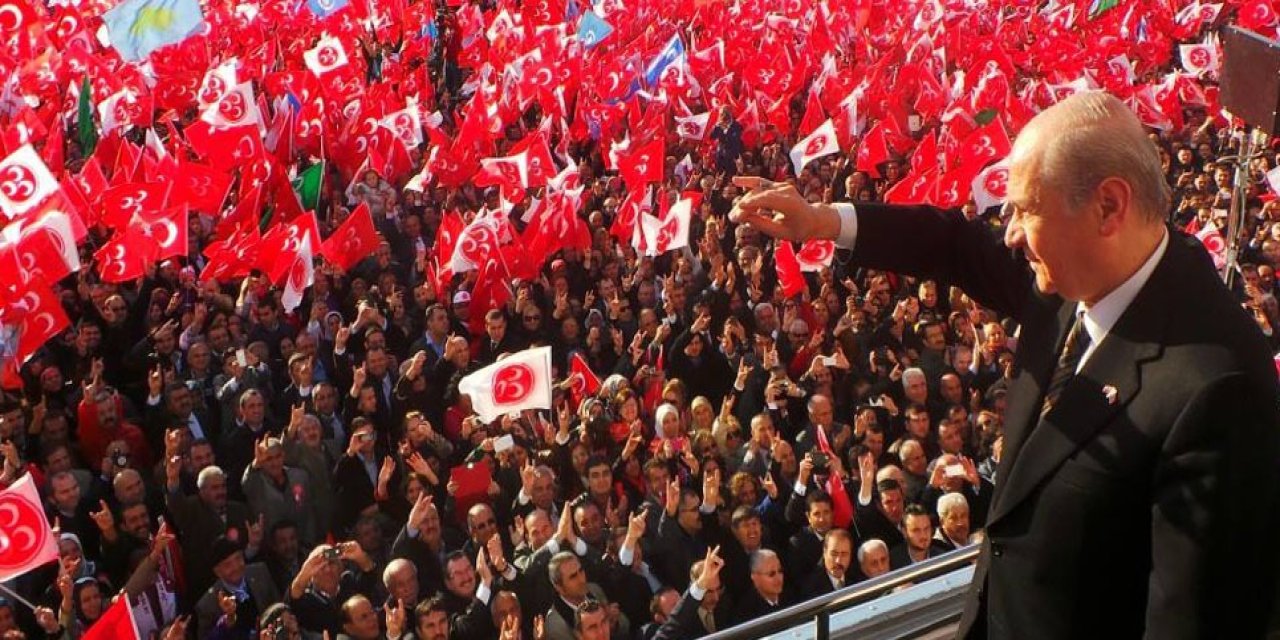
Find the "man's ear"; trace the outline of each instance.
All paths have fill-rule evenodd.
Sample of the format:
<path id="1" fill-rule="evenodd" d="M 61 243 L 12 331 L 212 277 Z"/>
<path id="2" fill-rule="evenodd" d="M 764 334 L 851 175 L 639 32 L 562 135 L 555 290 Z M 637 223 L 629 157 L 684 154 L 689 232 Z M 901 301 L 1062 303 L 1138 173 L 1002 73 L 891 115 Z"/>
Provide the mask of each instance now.
<path id="1" fill-rule="evenodd" d="M 1133 200 L 1132 195 L 1132 187 L 1123 179 L 1116 177 L 1109 177 L 1102 180 L 1096 190 L 1096 203 L 1099 215 L 1099 231 L 1101 235 L 1110 236 L 1118 232 L 1121 226 L 1130 215 L 1134 213 L 1132 209 Z"/>

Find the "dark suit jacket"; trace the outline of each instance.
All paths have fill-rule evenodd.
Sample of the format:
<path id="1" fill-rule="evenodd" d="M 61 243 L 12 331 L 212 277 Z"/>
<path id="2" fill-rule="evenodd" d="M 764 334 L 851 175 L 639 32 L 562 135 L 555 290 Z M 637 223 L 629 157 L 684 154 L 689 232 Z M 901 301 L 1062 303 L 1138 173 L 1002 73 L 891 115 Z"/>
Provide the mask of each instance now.
<path id="1" fill-rule="evenodd" d="M 698 610 L 701 605 L 701 601 L 693 598 L 687 589 L 677 603 L 670 616 L 650 635 L 655 640 L 678 640 L 698 638 L 711 634 L 699 616 Z M 721 613 L 722 605 L 716 609 L 714 617 L 717 631 L 727 629 L 730 622 L 728 617 Z"/>
<path id="2" fill-rule="evenodd" d="M 730 622 L 734 626 L 746 623 L 771 613 L 779 611 L 783 608 L 782 604 L 776 605 L 771 605 L 761 597 L 755 588 L 747 589 L 743 596 L 735 606 Z"/>
<path id="3" fill-rule="evenodd" d="M 1145 285 L 1043 419 L 1039 415 L 1043 396 L 1077 305 L 1037 291 L 1027 263 L 1010 252 L 987 227 L 929 207 L 859 206 L 855 260 L 861 265 L 954 282 L 978 302 L 1022 324 L 1018 357 L 1005 417 L 1005 449 L 986 525 L 987 535 L 960 629 L 960 637 L 1009 637 L 1033 630 L 1039 637 L 1262 637 L 1275 596 L 1277 547 L 1258 543 L 1275 529 L 1280 443 L 1276 374 L 1265 339 L 1220 282 L 1199 242 L 1171 228 L 1168 248 Z"/>
<path id="4" fill-rule="evenodd" d="M 229 527 L 237 529 L 237 539 L 243 542 L 247 540 L 246 524 L 253 518 L 246 504 L 228 499 L 225 521 L 197 496 L 186 496 L 166 492 L 166 505 L 175 522 L 183 550 L 188 586 L 192 593 L 202 593 L 214 580 L 212 572 L 213 565 L 208 556 L 217 537 L 227 533 Z"/>
<path id="5" fill-rule="evenodd" d="M 268 607 L 280 601 L 280 594 L 266 566 L 260 563 L 250 563 L 245 568 L 245 581 L 259 612 L 265 611 Z M 217 601 L 217 585 L 207 588 L 195 607 L 198 619 L 198 631 L 201 637 L 206 637 L 222 614 Z"/>
<path id="6" fill-rule="evenodd" d="M 828 574 L 825 567 L 820 566 L 811 571 L 808 575 L 802 578 L 803 582 L 798 590 L 800 602 L 809 600 L 834 592 L 834 587 Z"/>

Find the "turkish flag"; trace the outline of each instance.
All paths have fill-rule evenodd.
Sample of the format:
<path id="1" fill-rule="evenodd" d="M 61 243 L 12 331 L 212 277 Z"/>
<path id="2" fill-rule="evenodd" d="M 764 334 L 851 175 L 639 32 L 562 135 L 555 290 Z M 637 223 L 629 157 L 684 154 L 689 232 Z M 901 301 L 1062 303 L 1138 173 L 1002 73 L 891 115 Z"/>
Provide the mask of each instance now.
<path id="1" fill-rule="evenodd" d="M 483 421 L 490 422 L 505 414 L 530 409 L 550 409 L 552 397 L 551 350 L 549 346 L 525 350 L 502 359 L 461 379 L 458 386 L 459 392 L 469 395 L 473 409 Z"/>
<path id="2" fill-rule="evenodd" d="M 794 248 L 790 241 L 779 240 L 774 252 L 775 266 L 779 283 L 782 287 L 784 297 L 791 298 L 800 293 L 806 286 Z"/>
<path id="3" fill-rule="evenodd" d="M 435 253 L 435 258 L 438 263 L 446 266 L 451 263 L 452 255 L 458 240 L 467 225 L 456 211 L 448 211 L 443 214 L 438 229 L 433 249 Z"/>
<path id="4" fill-rule="evenodd" d="M 376 250 L 382 240 L 375 227 L 369 209 L 365 203 L 361 203 L 348 217 L 324 242 L 320 252 L 327 262 L 347 271 Z"/>
<path id="5" fill-rule="evenodd" d="M 882 121 L 876 124 L 860 143 L 856 158 L 856 170 L 866 172 L 873 178 L 880 178 L 878 167 L 879 164 L 889 159 L 889 152 L 884 122 Z"/>
<path id="6" fill-rule="evenodd" d="M 638 189 L 650 182 L 662 182 L 665 166 L 665 141 L 660 135 L 647 143 L 635 148 L 618 159 L 618 169 L 621 176 L 630 189 Z"/>
<path id="7" fill-rule="evenodd" d="M 188 208 L 185 203 L 159 211 L 146 211 L 136 214 L 131 222 L 131 229 L 135 229 L 148 239 L 148 247 L 152 250 L 147 259 L 154 261 L 183 256 L 188 254 Z"/>
<path id="8" fill-rule="evenodd" d="M 81 640 L 141 640 L 127 592 L 122 594 L 102 614 L 100 618 L 84 633 Z"/>
<path id="9" fill-rule="evenodd" d="M 18 481 L 0 493 L 0 581 L 6 581 L 25 574 L 47 563 L 58 559 L 58 543 L 45 516 L 40 497 L 31 474 L 24 474 Z"/>
<path id="10" fill-rule="evenodd" d="M 593 395 L 600 389 L 602 383 L 579 352 L 574 352 L 570 359 L 570 389 L 574 397 L 574 404 L 578 406 L 583 398 Z"/>
<path id="11" fill-rule="evenodd" d="M 7 281 L 27 284 L 36 281 L 56 282 L 80 269 L 81 265 L 76 244 L 74 214 L 51 208 L 42 211 L 37 215 L 12 223 L 5 228 L 5 235 L 0 240 L 0 282 Z"/>

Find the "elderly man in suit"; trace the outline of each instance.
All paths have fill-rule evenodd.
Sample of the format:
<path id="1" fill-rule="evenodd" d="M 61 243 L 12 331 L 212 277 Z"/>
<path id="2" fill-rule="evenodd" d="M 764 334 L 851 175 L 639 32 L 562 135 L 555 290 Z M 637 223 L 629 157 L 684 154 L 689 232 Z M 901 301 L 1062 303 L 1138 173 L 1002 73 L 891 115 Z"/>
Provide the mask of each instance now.
<path id="1" fill-rule="evenodd" d="M 266 566 L 260 563 L 246 564 L 243 548 L 229 537 L 223 536 L 216 539 L 208 552 L 217 581 L 207 589 L 196 605 L 199 638 L 208 637 L 216 627 L 223 631 L 221 637 L 234 638 L 248 638 L 250 630 L 255 626 L 261 612 L 280 601 L 280 595 Z"/>
<path id="2" fill-rule="evenodd" d="M 1011 152 L 1004 243 L 985 224 L 927 206 L 811 205 L 792 187 L 737 177 L 736 184 L 754 190 L 737 204 L 731 217 L 781 239 L 834 239 L 859 265 L 955 283 L 977 302 L 1022 324 L 1008 397 L 1004 446 L 981 554 L 959 635 L 1000 638 L 1029 633 L 1042 637 L 1262 637 L 1273 615 L 1277 548 L 1256 543 L 1275 530 L 1280 446 L 1278 387 L 1270 350 L 1256 325 L 1221 283 L 1201 244 L 1165 223 L 1171 199 L 1158 154 L 1136 117 L 1118 98 L 1085 91 L 1038 114 L 1019 134 Z"/>

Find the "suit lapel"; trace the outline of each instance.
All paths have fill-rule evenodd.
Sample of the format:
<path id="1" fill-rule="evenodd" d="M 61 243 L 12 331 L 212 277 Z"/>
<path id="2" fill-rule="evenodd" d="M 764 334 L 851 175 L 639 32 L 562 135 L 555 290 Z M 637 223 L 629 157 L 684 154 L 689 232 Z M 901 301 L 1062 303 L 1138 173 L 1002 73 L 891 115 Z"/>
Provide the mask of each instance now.
<path id="1" fill-rule="evenodd" d="M 1023 334 L 1019 337 L 1018 372 L 1010 385 L 1007 396 L 1008 403 L 1004 415 L 1004 444 L 1003 455 L 997 471 L 990 521 L 1000 508 L 1012 466 L 1034 425 L 1033 418 L 1040 408 L 1044 386 L 1052 375 L 1060 345 L 1064 342 L 1075 303 L 1066 302 L 1059 298 L 1044 298 L 1037 294 L 1037 299 L 1046 303 L 1035 307 L 1023 324 Z M 1045 348 L 1035 349 L 1032 345 L 1051 345 L 1053 349 Z"/>
<path id="2" fill-rule="evenodd" d="M 1024 444 L 1002 463 L 998 483 L 1004 487 L 993 503 L 988 525 L 1010 512 L 1067 459 L 1088 443 L 1140 391 L 1142 364 L 1161 357 L 1164 329 L 1168 319 L 1163 296 L 1178 283 L 1169 281 L 1172 270 L 1170 258 L 1176 251 L 1171 240 L 1168 250 L 1151 277 L 1105 338 L 1091 355 L 1079 373 L 1068 382 L 1053 409 L 1037 422 L 1031 415 L 1010 416 L 1010 425 L 1036 426 L 1022 436 Z M 1075 304 L 1066 304 L 1058 316 L 1060 344 Z M 1035 407 L 1038 411 L 1042 396 L 1034 393 Z"/>

